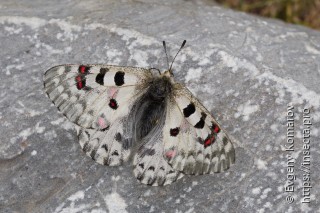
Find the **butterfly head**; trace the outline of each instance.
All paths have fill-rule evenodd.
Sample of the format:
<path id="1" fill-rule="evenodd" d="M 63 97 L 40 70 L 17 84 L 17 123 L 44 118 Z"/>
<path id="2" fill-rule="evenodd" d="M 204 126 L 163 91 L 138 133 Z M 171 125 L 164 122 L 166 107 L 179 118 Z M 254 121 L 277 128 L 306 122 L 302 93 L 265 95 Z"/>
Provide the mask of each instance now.
<path id="1" fill-rule="evenodd" d="M 172 70 L 167 70 L 165 71 L 160 75 L 163 77 L 172 78 L 173 81 L 173 75 Z"/>

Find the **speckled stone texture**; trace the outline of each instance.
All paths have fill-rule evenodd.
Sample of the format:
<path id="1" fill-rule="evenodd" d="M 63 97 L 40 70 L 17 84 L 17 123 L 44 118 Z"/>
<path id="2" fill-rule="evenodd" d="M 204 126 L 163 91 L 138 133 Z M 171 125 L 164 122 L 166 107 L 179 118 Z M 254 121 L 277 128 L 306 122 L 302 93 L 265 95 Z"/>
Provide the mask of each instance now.
<path id="1" fill-rule="evenodd" d="M 270 19 L 264 19 L 218 7 L 209 1 L 184 1 L 180 0 L 154 1 L 83 1 L 43 1 L 39 0 L 7 1 L 1 0 L 0 5 L 0 62 L 1 66 L 0 91 L 0 212 L 191 212 L 316 212 L 320 210 L 319 198 L 320 150 L 319 140 L 320 100 L 320 32 Z M 166 40 L 172 56 L 184 39 L 188 41 L 186 47 L 177 58 L 174 66 L 176 79 L 184 84 L 203 102 L 233 139 L 236 149 L 236 164 L 225 173 L 199 176 L 185 176 L 174 184 L 163 187 L 152 187 L 140 184 L 135 180 L 130 164 L 120 167 L 105 167 L 94 162 L 81 151 L 73 125 L 60 114 L 43 92 L 42 76 L 47 69 L 58 64 L 75 63 L 102 63 L 133 66 L 166 68 L 162 40 Z M 301 203 L 304 179 L 301 164 L 307 149 L 303 149 L 303 108 L 310 109 L 311 125 L 310 147 L 311 163 L 310 171 L 311 189 L 310 204 Z M 293 106 L 295 135 L 293 151 L 287 151 L 287 117 L 288 105 Z M 294 192 L 285 192 L 285 187 L 294 173 Z M 290 156 L 295 160 L 294 167 L 288 167 L 287 161 Z M 286 199 L 290 195 L 295 199 L 290 205 Z"/>

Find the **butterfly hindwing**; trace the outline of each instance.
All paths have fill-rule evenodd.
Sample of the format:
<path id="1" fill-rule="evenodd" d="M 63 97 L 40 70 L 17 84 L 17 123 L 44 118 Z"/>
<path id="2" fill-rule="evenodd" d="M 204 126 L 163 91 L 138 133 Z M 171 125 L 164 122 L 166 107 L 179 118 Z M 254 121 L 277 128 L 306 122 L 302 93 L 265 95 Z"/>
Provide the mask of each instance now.
<path id="1" fill-rule="evenodd" d="M 149 148 L 145 147 L 138 151 L 136 155 L 133 163 L 134 167 L 134 174 L 138 180 L 142 183 L 155 186 L 167 185 L 175 181 L 183 176 L 183 174 L 176 170 L 171 167 L 168 163 L 163 157 L 163 150 L 161 138 L 159 138 L 159 141 Z"/>
<path id="2" fill-rule="evenodd" d="M 79 140 L 80 145 L 82 149 L 87 155 L 100 164 L 104 165 L 115 166 L 120 165 L 124 162 L 128 160 L 131 152 L 131 147 L 127 145 L 131 138 L 126 135 L 124 131 L 124 120 L 120 120 L 122 119 L 116 121 L 105 130 L 89 129 L 82 128 L 77 125 L 77 129 Z"/>
<path id="3" fill-rule="evenodd" d="M 112 123 L 121 117 L 126 116 L 130 111 L 130 109 L 137 98 L 142 95 L 152 77 L 152 75 L 149 70 L 141 68 L 125 67 L 102 65 L 61 65 L 52 68 L 47 71 L 44 76 L 44 82 L 45 90 L 49 97 L 63 114 L 71 121 L 80 126 L 86 128 L 94 128 L 101 129 L 106 128 L 109 123 Z"/>
<path id="4" fill-rule="evenodd" d="M 221 130 L 220 126 L 217 122 L 200 102 L 186 88 L 178 87 L 170 99 L 170 101 L 167 112 L 166 124 L 163 130 L 164 134 L 164 156 L 173 168 L 186 174 L 201 174 L 224 171 L 230 167 L 235 161 L 235 152 L 232 143 L 226 134 Z"/>
<path id="5" fill-rule="evenodd" d="M 133 166 L 134 164 L 134 174 L 138 180 L 142 183 L 150 185 L 157 186 L 166 185 L 171 183 L 184 176 L 182 173 L 172 168 L 163 156 L 163 131 L 164 122 L 160 123 L 146 136 L 142 140 L 136 153 L 134 157 Z M 163 117 L 166 115 L 164 113 Z"/>

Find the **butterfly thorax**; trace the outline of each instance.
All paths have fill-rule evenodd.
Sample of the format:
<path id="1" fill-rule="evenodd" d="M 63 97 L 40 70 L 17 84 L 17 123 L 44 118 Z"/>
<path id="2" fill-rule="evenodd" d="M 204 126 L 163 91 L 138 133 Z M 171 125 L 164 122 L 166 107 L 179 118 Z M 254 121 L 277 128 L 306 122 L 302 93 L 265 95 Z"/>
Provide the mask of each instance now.
<path id="1" fill-rule="evenodd" d="M 173 85 L 170 77 L 168 77 L 165 75 L 161 75 L 161 76 L 154 78 L 154 79 L 151 84 L 147 94 L 149 95 L 150 99 L 152 99 L 154 101 L 161 102 L 165 101 L 165 98 L 168 97 L 171 92 L 173 88 Z"/>

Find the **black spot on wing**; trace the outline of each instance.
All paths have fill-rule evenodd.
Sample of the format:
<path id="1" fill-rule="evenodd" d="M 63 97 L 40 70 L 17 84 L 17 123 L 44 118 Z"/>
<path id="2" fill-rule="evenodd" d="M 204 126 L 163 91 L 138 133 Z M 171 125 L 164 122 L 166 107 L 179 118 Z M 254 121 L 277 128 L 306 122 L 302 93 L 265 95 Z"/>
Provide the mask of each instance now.
<path id="1" fill-rule="evenodd" d="M 119 156 L 119 154 L 117 150 L 115 150 L 112 154 L 112 156 Z"/>
<path id="2" fill-rule="evenodd" d="M 88 142 L 86 142 L 83 147 L 82 149 L 86 154 L 89 150 L 90 151 L 91 148 Z"/>
<path id="3" fill-rule="evenodd" d="M 116 133 L 115 138 L 116 141 L 121 142 L 122 141 L 122 137 L 121 133 Z"/>
<path id="4" fill-rule="evenodd" d="M 140 174 L 136 177 L 140 182 L 144 177 L 143 172 L 142 174 Z"/>
<path id="5" fill-rule="evenodd" d="M 203 145 L 204 144 L 204 140 L 200 137 L 199 137 L 195 140 L 198 140 L 196 141 Z"/>
<path id="6" fill-rule="evenodd" d="M 106 158 L 104 158 L 103 161 L 103 165 L 109 165 L 108 159 Z"/>
<path id="7" fill-rule="evenodd" d="M 96 79 L 96 83 L 101 84 L 99 85 L 104 85 L 104 77 L 106 73 L 107 71 L 108 73 L 108 68 L 102 68 L 101 67 L 100 72 L 101 73 L 97 74 L 95 81 Z"/>
<path id="8" fill-rule="evenodd" d="M 171 128 L 170 131 L 170 136 L 173 136 L 174 137 L 178 135 L 179 133 L 179 129 L 180 131 L 179 127 L 175 127 L 177 128 Z"/>
<path id="9" fill-rule="evenodd" d="M 108 148 L 106 144 L 104 144 L 103 143 L 102 147 L 102 149 L 103 147 L 108 154 Z"/>
<path id="10" fill-rule="evenodd" d="M 225 137 L 223 137 L 223 143 L 225 147 L 228 143 L 228 139 Z"/>
<path id="11" fill-rule="evenodd" d="M 156 180 L 156 178 L 150 178 L 147 183 L 147 185 L 148 185 L 152 186 Z"/>
<path id="12" fill-rule="evenodd" d="M 200 129 L 202 129 L 203 128 L 205 123 L 203 119 L 201 117 L 200 120 L 194 127 Z"/>
<path id="13" fill-rule="evenodd" d="M 191 115 L 195 112 L 195 105 L 192 103 L 190 103 L 187 107 L 183 109 L 183 112 L 185 117 L 189 117 Z"/>
<path id="14" fill-rule="evenodd" d="M 94 110 L 90 109 L 92 110 L 90 110 L 87 112 L 88 114 L 93 116 L 94 114 Z"/>
<path id="15" fill-rule="evenodd" d="M 122 86 L 124 83 L 124 77 L 125 73 L 121 71 L 120 71 L 116 72 L 116 73 L 114 77 L 115 84 L 118 86 Z"/>
<path id="16" fill-rule="evenodd" d="M 151 166 L 147 169 L 150 170 L 155 171 L 155 167 L 153 166 Z"/>
<path id="17" fill-rule="evenodd" d="M 97 150 L 95 149 L 91 151 L 90 156 L 94 161 L 95 159 L 95 157 Z"/>
<path id="18" fill-rule="evenodd" d="M 114 99 L 110 99 L 109 105 L 112 109 L 116 110 L 118 107 L 117 101 Z"/>
<path id="19" fill-rule="evenodd" d="M 202 129 L 204 127 L 205 123 L 205 119 L 207 115 L 206 114 L 202 112 L 201 115 L 202 115 L 199 121 L 194 127 L 200 129 Z"/>
<path id="20" fill-rule="evenodd" d="M 102 131 L 104 131 L 102 132 L 107 131 L 110 127 L 110 125 L 102 129 L 100 130 Z"/>

